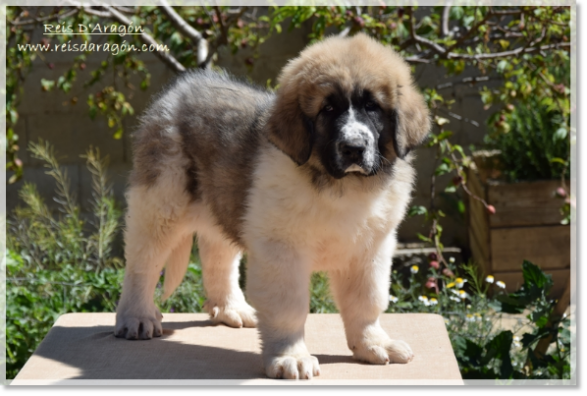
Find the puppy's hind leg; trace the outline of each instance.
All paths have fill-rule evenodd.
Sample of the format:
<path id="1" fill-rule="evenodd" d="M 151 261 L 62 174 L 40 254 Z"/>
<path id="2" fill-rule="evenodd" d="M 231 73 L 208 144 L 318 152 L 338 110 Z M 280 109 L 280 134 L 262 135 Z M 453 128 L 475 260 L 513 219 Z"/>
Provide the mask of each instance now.
<path id="1" fill-rule="evenodd" d="M 154 303 L 154 292 L 162 269 L 171 252 L 179 245 L 185 235 L 183 224 L 179 220 L 185 212 L 184 205 L 178 200 L 173 201 L 160 190 L 147 190 L 142 187 L 131 187 L 127 194 L 128 204 L 128 210 L 126 218 L 125 247 L 126 268 L 121 298 L 117 308 L 116 317 L 115 336 L 130 339 L 148 339 L 162 335 L 161 321 L 163 317 Z"/>
<path id="2" fill-rule="evenodd" d="M 220 235 L 198 234 L 198 243 L 202 267 L 203 282 L 207 298 L 204 308 L 210 315 L 213 322 L 217 323 L 221 322 L 232 327 L 255 327 L 257 322 L 255 311 L 246 301 L 238 282 L 239 276 L 238 267 L 242 256 L 240 250 Z"/>

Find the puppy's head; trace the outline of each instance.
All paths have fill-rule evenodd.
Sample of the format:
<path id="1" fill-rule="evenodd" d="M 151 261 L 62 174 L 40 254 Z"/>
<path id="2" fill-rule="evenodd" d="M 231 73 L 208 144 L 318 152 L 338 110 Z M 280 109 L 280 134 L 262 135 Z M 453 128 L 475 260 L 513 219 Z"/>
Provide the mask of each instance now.
<path id="1" fill-rule="evenodd" d="M 332 37 L 309 47 L 284 67 L 279 79 L 280 86 L 274 110 L 268 122 L 270 140 L 300 166 L 311 159 L 319 164 L 332 176 L 338 179 L 352 173 L 368 176 L 374 174 L 382 167 L 392 163 L 397 158 L 402 158 L 425 138 L 430 128 L 429 112 L 422 97 L 413 86 L 409 66 L 396 52 L 363 34 L 359 34 L 351 38 Z"/>

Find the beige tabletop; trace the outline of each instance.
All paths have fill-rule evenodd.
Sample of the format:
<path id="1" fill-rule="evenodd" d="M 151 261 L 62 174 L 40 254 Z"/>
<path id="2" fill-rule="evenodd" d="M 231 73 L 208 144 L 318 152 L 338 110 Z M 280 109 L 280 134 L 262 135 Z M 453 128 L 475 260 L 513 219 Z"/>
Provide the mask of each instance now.
<path id="1" fill-rule="evenodd" d="M 164 333 L 162 337 L 146 341 L 130 341 L 113 337 L 115 315 L 110 313 L 74 313 L 61 316 L 11 385 L 60 384 L 220 384 L 319 385 L 354 384 L 368 385 L 403 384 L 429 385 L 434 384 L 456 385 L 463 384 L 442 316 L 432 314 L 386 314 L 381 317 L 381 324 L 391 337 L 404 340 L 412 347 L 415 357 L 409 364 L 368 365 L 355 361 L 347 346 L 342 322 L 339 314 L 313 314 L 308 316 L 305 329 L 305 338 L 309 351 L 320 360 L 321 375 L 309 381 L 288 381 L 267 379 L 261 366 L 260 345 L 257 330 L 248 328 L 235 329 L 223 325 L 213 326 L 205 314 L 164 314 L 163 323 Z"/>

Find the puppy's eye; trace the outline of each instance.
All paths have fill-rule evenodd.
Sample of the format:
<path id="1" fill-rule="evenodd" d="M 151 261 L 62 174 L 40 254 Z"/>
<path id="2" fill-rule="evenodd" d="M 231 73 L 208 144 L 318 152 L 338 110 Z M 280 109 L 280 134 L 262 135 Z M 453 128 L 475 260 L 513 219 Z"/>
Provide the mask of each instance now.
<path id="1" fill-rule="evenodd" d="M 368 110 L 372 110 L 376 108 L 377 106 L 377 104 L 376 103 L 372 101 L 368 101 L 365 105 L 365 108 Z"/>
<path id="2" fill-rule="evenodd" d="M 323 110 L 326 112 L 330 112 L 334 110 L 333 106 L 329 105 L 327 105 L 323 107 Z"/>

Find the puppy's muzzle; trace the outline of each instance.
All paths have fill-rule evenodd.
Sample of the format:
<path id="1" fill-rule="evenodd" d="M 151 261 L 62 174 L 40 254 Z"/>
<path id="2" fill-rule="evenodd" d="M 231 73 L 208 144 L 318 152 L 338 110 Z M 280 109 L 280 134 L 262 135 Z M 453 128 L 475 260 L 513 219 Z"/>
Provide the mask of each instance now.
<path id="1" fill-rule="evenodd" d="M 367 146 L 363 139 L 356 138 L 354 139 L 340 142 L 338 148 L 339 154 L 344 161 L 350 164 L 355 164 L 360 165 L 363 161 L 364 154 L 366 150 Z"/>
<path id="2" fill-rule="evenodd" d="M 373 165 L 370 159 L 372 156 L 369 152 L 369 146 L 367 140 L 361 136 L 351 138 L 340 141 L 337 145 L 337 150 L 344 173 L 357 172 L 364 174 L 369 174 Z"/>

